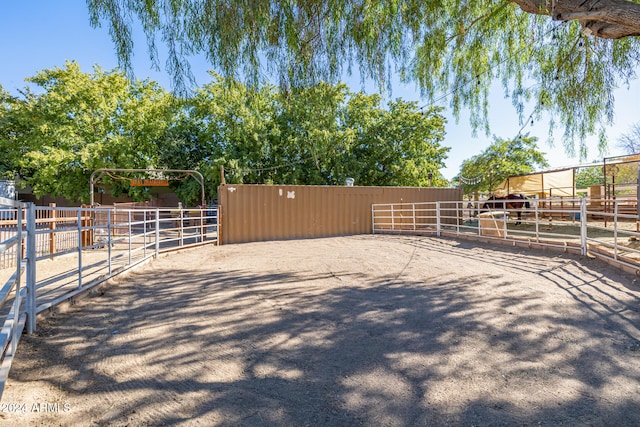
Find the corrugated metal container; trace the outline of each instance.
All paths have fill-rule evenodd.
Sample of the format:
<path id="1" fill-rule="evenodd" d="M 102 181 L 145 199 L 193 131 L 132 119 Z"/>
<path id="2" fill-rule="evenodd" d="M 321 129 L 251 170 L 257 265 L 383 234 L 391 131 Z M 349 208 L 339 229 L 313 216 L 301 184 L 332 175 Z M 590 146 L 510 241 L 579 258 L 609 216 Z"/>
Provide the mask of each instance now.
<path id="1" fill-rule="evenodd" d="M 459 201 L 463 198 L 460 189 L 446 188 L 386 187 L 312 186 L 280 185 L 240 185 L 226 184 L 218 187 L 218 197 L 220 209 L 222 244 L 247 242 L 335 236 L 372 233 L 371 205 L 375 203 L 410 203 L 444 201 Z"/>

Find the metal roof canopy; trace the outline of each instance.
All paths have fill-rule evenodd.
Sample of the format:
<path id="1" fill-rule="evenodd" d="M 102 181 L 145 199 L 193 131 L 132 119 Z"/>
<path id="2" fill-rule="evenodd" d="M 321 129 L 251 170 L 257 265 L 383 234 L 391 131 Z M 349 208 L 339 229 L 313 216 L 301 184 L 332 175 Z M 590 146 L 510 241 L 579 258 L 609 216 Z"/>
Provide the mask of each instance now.
<path id="1" fill-rule="evenodd" d="M 148 173 L 152 172 L 171 173 L 184 173 L 194 178 L 201 186 L 201 200 L 202 206 L 206 206 L 204 187 L 204 179 L 201 173 L 195 170 L 186 170 L 164 169 L 130 169 L 108 168 L 103 168 L 93 171 L 90 177 L 90 205 L 94 207 L 94 185 L 106 172 L 144 172 Z"/>

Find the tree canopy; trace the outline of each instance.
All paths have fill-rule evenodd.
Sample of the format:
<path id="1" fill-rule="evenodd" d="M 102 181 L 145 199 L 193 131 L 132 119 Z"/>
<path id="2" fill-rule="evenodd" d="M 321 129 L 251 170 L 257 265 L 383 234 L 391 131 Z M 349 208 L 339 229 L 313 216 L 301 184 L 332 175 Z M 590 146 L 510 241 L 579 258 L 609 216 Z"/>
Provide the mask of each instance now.
<path id="1" fill-rule="evenodd" d="M 0 152 L 5 153 L 0 159 L 0 177 L 21 176 L 37 196 L 48 194 L 82 202 L 89 201 L 89 176 L 99 168 L 139 169 L 196 169 L 205 176 L 208 200 L 216 197 L 220 164 L 227 168 L 227 181 L 231 183 L 344 185 L 347 177 L 354 178 L 357 185 L 443 186 L 447 183 L 440 173 L 450 148 L 441 147 L 445 121 L 438 108 L 420 109 L 416 103 L 396 100 L 383 107 L 380 96 L 350 92 L 344 84 L 333 85 L 322 83 L 293 91 L 284 92 L 272 85 L 250 86 L 212 74 L 212 80 L 187 99 L 177 97 L 151 81 L 129 80 L 120 70 L 106 72 L 96 67 L 92 73 L 83 73 L 76 62 L 67 62 L 64 67 L 44 70 L 27 80 L 38 88 L 37 93 L 26 88 L 15 97 L 0 88 Z M 148 199 L 148 187 L 130 187 L 129 180 L 115 176 L 101 180 L 115 196 L 124 193 L 139 200 Z M 185 203 L 195 204 L 200 202 L 200 188 L 193 179 L 171 182 L 174 189 Z"/>
<path id="2" fill-rule="evenodd" d="M 587 188 L 592 185 L 603 185 L 604 181 L 603 170 L 603 166 L 587 166 L 577 169 L 575 172 L 575 184 L 576 188 L 581 189 Z"/>
<path id="3" fill-rule="evenodd" d="M 356 185 L 441 186 L 447 183 L 440 172 L 450 148 L 441 146 L 445 121 L 438 109 L 420 110 L 415 102 L 396 100 L 383 108 L 380 96 L 350 92 L 344 84 L 334 85 L 322 83 L 292 92 L 282 92 L 272 85 L 250 86 L 214 75 L 211 82 L 206 84 L 184 103 L 187 113 L 184 121 L 170 133 L 170 141 L 162 150 L 172 150 L 163 156 L 170 168 L 186 168 L 195 165 L 217 186 L 218 180 L 218 165 L 225 165 L 227 182 L 232 183 L 332 185 L 344 185 L 346 178 L 355 178 Z"/>
<path id="4" fill-rule="evenodd" d="M 544 153 L 540 152 L 537 146 L 537 137 L 521 136 L 511 140 L 495 139 L 490 146 L 479 154 L 464 161 L 461 167 L 460 175 L 456 178 L 463 186 L 465 193 L 493 191 L 496 186 L 509 177 L 533 172 L 537 166 L 544 167 L 548 166 Z"/>
<path id="5" fill-rule="evenodd" d="M 105 24 L 109 27 L 121 65 L 130 71 L 133 48 L 133 26 L 140 26 L 146 34 L 149 52 L 154 63 L 159 65 L 159 44 L 167 47 L 166 67 L 179 90 L 189 87 L 190 70 L 188 60 L 191 55 L 204 55 L 216 70 L 226 77 L 239 77 L 255 85 L 266 76 L 286 88 L 314 84 L 322 80 L 335 82 L 356 68 L 364 79 L 373 79 L 383 88 L 389 85 L 393 74 L 403 80 L 417 82 L 424 96 L 434 104 L 446 104 L 457 115 L 463 107 L 469 107 L 473 127 L 488 132 L 489 94 L 494 81 L 501 82 L 505 96 L 510 97 L 523 123 L 548 112 L 551 128 L 564 127 L 563 143 L 569 152 L 577 150 L 584 154 L 586 136 L 599 133 L 601 142 L 605 145 L 605 126 L 613 120 L 613 90 L 636 77 L 635 70 L 639 63 L 640 6 L 638 0 L 446 0 L 434 1 L 400 0 L 395 1 L 309 0 L 278 1 L 264 0 L 225 2 L 210 0 L 173 0 L 169 2 L 154 2 L 143 0 L 87 0 L 91 21 L 94 26 Z M 525 105 L 533 105 L 532 111 L 525 111 Z"/>
<path id="6" fill-rule="evenodd" d="M 22 176 L 37 195 L 48 194 L 86 202 L 89 198 L 88 179 L 93 170 L 106 167 L 133 168 L 159 167 L 159 160 L 155 144 L 164 135 L 173 113 L 171 95 L 155 83 L 148 81 L 131 81 L 121 72 L 105 72 L 96 66 L 93 74 L 83 73 L 76 62 L 67 62 L 65 67 L 44 70 L 27 80 L 41 89 L 42 93 L 38 95 L 25 88 L 22 98 L 7 97 L 4 105 L 0 106 L 0 149 L 8 154 L 4 168 Z M 114 183 L 111 189 L 117 193 L 128 191 L 134 196 L 136 190 Z"/>

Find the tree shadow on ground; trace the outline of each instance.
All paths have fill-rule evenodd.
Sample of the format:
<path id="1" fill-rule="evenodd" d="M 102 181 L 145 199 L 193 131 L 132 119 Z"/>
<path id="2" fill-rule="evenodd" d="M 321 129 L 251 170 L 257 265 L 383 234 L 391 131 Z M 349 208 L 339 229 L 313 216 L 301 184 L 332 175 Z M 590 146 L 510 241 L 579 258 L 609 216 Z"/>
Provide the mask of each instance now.
<path id="1" fill-rule="evenodd" d="M 639 294 L 619 283 L 630 278 L 611 279 L 577 258 L 523 253 L 429 238 L 376 238 L 366 236 L 345 239 L 345 254 L 350 243 L 381 245 L 406 254 L 404 265 L 394 265 L 394 271 L 370 270 L 354 262 L 352 268 L 330 266 L 325 272 L 298 270 L 256 271 L 249 269 L 195 273 L 185 268 L 166 272 L 150 269 L 133 274 L 126 282 L 111 287 L 71 312 L 44 323 L 38 335 L 24 337 L 30 360 L 15 361 L 10 377 L 16 382 L 43 381 L 62 391 L 72 404 L 91 398 L 97 404 L 83 413 L 67 414 L 67 421 L 82 416 L 99 424 L 174 425 L 196 419 L 205 424 L 240 425 L 556 425 L 561 424 L 640 425 L 640 365 L 636 345 L 640 340 Z M 480 271 L 473 268 L 479 262 L 494 267 Z"/>

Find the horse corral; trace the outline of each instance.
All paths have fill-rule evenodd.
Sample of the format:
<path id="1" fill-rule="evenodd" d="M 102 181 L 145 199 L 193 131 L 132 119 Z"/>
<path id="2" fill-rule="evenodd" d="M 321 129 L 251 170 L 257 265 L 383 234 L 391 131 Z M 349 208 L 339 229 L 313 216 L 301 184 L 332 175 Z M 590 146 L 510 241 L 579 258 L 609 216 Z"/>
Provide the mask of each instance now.
<path id="1" fill-rule="evenodd" d="M 2 401 L 18 405 L 1 414 L 7 423 L 26 425 L 219 425 L 640 425 L 640 288 L 634 278 L 593 259 L 515 248 L 503 249 L 436 237 L 363 235 L 348 237 L 204 247 L 174 254 L 149 265 L 41 324 L 37 334 L 23 337 Z M 34 404 L 48 403 L 58 411 L 34 411 Z"/>
<path id="2" fill-rule="evenodd" d="M 627 218 L 615 200 L 612 212 L 593 209 L 591 200 L 535 199 L 527 209 L 525 200 L 502 200 L 504 219 L 485 226 L 472 215 L 483 207 L 456 200 L 370 204 L 373 193 L 356 187 L 350 195 L 372 209 L 335 209 L 342 222 L 378 233 L 418 234 L 414 236 L 365 235 L 199 248 L 167 257 L 125 277 L 121 275 L 90 289 L 94 297 L 66 307 L 70 313 L 39 320 L 36 333 L 23 338 L 5 389 L 3 419 L 12 425 L 72 424 L 123 425 L 175 424 L 188 425 L 318 425 L 599 424 L 634 425 L 639 423 L 640 336 L 639 289 L 636 279 L 587 256 L 606 248 L 606 257 L 637 272 L 639 250 L 622 241 L 639 237 L 639 232 L 621 228 Z M 106 251 L 111 272 L 112 242 L 128 246 L 129 264 L 160 256 L 164 230 L 158 209 L 137 219 L 127 213 L 127 236 L 80 248 L 86 230 L 117 229 L 108 215 L 106 224 L 84 224 L 82 214 L 77 213 L 78 268 L 85 251 Z M 273 207 L 259 199 L 264 213 L 284 212 L 283 230 L 299 234 L 315 222 L 296 223 L 291 214 L 314 206 L 299 188 L 276 189 Z M 196 239 L 194 244 L 206 244 L 203 228 L 210 221 L 203 209 L 194 225 L 189 211 L 180 213 L 179 232 L 168 240 Z M 28 237 L 35 228 L 35 214 L 28 213 Z M 530 248 L 558 248 L 566 253 L 541 253 Z M 498 242 L 512 246 L 502 251 L 482 244 Z M 521 209 L 522 224 L 507 218 Z M 226 209 L 227 226 L 233 222 L 230 209 Z M 68 260 L 66 255 L 49 260 L 56 263 Z M 80 287 L 84 278 L 79 267 L 77 282 Z M 591 221 L 596 217 L 604 219 L 604 226 Z M 461 238 L 480 242 L 462 244 Z M 215 224 L 216 242 L 221 231 Z M 136 262 L 133 251 L 143 256 Z M 137 235 L 143 243 L 132 244 Z M 184 233 L 194 227 L 191 238 Z M 491 237 L 490 228 L 500 231 Z"/>

